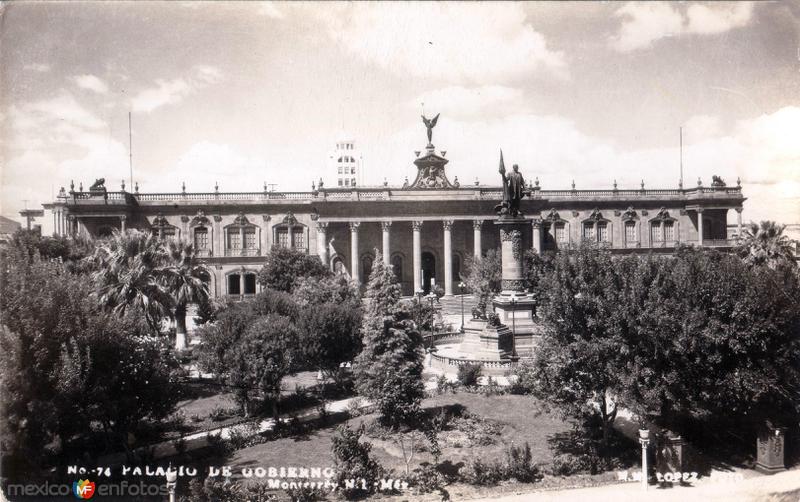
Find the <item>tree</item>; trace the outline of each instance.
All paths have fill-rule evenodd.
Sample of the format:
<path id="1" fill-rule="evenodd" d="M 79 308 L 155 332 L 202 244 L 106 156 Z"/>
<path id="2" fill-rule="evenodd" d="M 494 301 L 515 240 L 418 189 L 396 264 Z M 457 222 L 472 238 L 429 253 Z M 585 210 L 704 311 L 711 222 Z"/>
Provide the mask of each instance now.
<path id="1" fill-rule="evenodd" d="M 143 423 L 165 417 L 173 410 L 177 394 L 171 391 L 171 370 L 177 365 L 160 340 L 149 336 L 150 328 L 132 315 L 119 317 L 101 310 L 93 297 L 94 283 L 89 276 L 71 273 L 63 262 L 44 261 L 35 256 L 31 261 L 26 251 L 12 246 L 7 250 L 0 282 L 0 323 L 3 327 L 0 342 L 0 392 L 4 397 L 2 412 L 2 448 L 11 466 L 20 467 L 24 473 L 76 456 L 76 452 L 117 451 L 128 447 L 128 434 L 137 432 Z"/>
<path id="2" fill-rule="evenodd" d="M 167 258 L 165 250 L 156 236 L 136 230 L 129 230 L 123 233 L 115 231 L 109 239 L 101 242 L 91 258 L 95 268 L 94 276 L 98 284 L 97 295 L 101 304 L 111 309 L 121 317 L 132 309 L 142 314 L 152 329 L 158 330 L 163 317 L 172 317 L 173 298 L 163 280 L 160 270 Z"/>
<path id="3" fill-rule="evenodd" d="M 786 225 L 779 225 L 773 221 L 761 221 L 761 224 L 751 223 L 745 227 L 743 234 L 744 240 L 740 247 L 740 252 L 747 264 L 754 265 L 765 265 L 773 269 L 795 264 L 794 243 L 783 232 Z"/>
<path id="4" fill-rule="evenodd" d="M 292 371 L 298 358 L 298 339 L 297 332 L 291 320 L 284 316 L 272 314 L 260 318 L 246 330 L 231 351 L 229 379 L 231 384 L 235 389 L 235 394 L 247 417 L 249 414 L 250 390 L 258 390 L 265 399 L 270 401 L 274 418 L 278 419 L 278 405 L 282 379 Z"/>
<path id="5" fill-rule="evenodd" d="M 587 243 L 574 250 L 561 252 L 554 259 L 551 270 L 542 281 L 542 305 L 539 310 L 545 330 L 535 355 L 534 364 L 536 378 L 532 393 L 538 397 L 557 406 L 566 415 L 586 421 L 598 416 L 606 445 L 615 416 L 618 406 L 610 401 L 618 382 L 617 376 L 622 366 L 619 332 L 614 313 L 621 303 L 620 279 L 625 273 L 618 270 L 619 264 L 614 262 L 609 252 Z"/>
<path id="6" fill-rule="evenodd" d="M 423 369 L 423 340 L 416 328 L 409 312 L 400 302 L 400 288 L 390 270 L 376 252 L 375 264 L 367 285 L 365 314 L 362 323 L 364 348 L 356 359 L 354 370 L 358 392 L 375 402 L 380 413 L 380 421 L 386 425 L 395 427 L 403 423 L 414 423 L 419 417 L 421 400 L 425 392 L 421 378 Z"/>
<path id="7" fill-rule="evenodd" d="M 465 264 L 466 274 L 464 281 L 468 288 L 473 294 L 484 309 L 495 295 L 500 292 L 502 275 L 501 270 L 501 260 L 500 253 L 496 250 L 489 250 L 485 256 L 481 258 L 468 257 Z"/>
<path id="8" fill-rule="evenodd" d="M 555 256 L 551 253 L 538 253 L 534 250 L 528 250 L 524 255 L 524 275 L 526 286 L 531 292 L 535 299 L 540 303 L 543 295 L 546 293 L 543 288 L 542 282 L 547 274 L 552 268 L 552 262 Z"/>
<path id="9" fill-rule="evenodd" d="M 175 346 L 176 350 L 182 350 L 186 348 L 186 319 L 187 307 L 190 302 L 202 303 L 207 302 L 209 298 L 208 283 L 212 277 L 205 266 L 198 264 L 194 246 L 190 243 L 179 240 L 168 240 L 166 244 L 167 259 L 166 264 L 158 269 L 160 280 L 164 282 L 167 292 L 172 296 L 174 307 L 174 315 L 176 322 L 176 337 Z"/>
<path id="10" fill-rule="evenodd" d="M 627 400 L 641 415 L 649 415 L 668 427 L 680 428 L 684 422 L 728 417 L 742 423 L 754 424 L 767 417 L 796 422 L 800 409 L 796 396 L 800 393 L 800 341 L 796 336 L 800 329 L 800 290 L 796 276 L 786 276 L 764 264 L 759 266 L 748 265 L 735 256 L 714 251 L 687 248 L 680 250 L 675 257 L 659 264 L 641 262 L 623 303 L 639 305 L 628 314 L 625 346 L 632 349 L 622 375 L 622 387 Z"/>
<path id="11" fill-rule="evenodd" d="M 310 305 L 318 305 L 326 303 L 348 304 L 356 308 L 360 308 L 361 299 L 359 289 L 344 274 L 337 275 L 300 277 L 296 280 L 294 289 L 292 293 L 298 306 L 303 307 Z"/>
<path id="12" fill-rule="evenodd" d="M 302 337 L 302 350 L 305 363 L 314 368 L 319 368 L 325 376 L 332 379 L 339 388 L 343 386 L 345 376 L 341 367 L 342 363 L 352 361 L 361 350 L 361 321 L 362 317 L 360 308 L 355 308 L 351 305 L 330 302 L 317 305 L 310 305 L 302 310 L 298 320 L 298 329 Z"/>
<path id="13" fill-rule="evenodd" d="M 258 275 L 258 281 L 263 287 L 286 292 L 292 292 L 296 281 L 301 278 L 310 277 L 322 278 L 331 275 L 330 270 L 316 257 L 292 248 L 273 247 L 265 258 L 265 263 Z"/>

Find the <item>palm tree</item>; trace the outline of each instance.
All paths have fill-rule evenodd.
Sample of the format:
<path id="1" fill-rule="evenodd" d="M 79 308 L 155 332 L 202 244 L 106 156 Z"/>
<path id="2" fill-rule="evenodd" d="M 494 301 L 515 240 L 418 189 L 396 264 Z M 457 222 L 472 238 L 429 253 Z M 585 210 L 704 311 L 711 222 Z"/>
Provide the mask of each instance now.
<path id="1" fill-rule="evenodd" d="M 98 283 L 98 296 L 101 303 L 122 317 L 133 309 L 141 312 L 148 324 L 154 329 L 158 329 L 163 318 L 170 317 L 173 300 L 161 279 L 161 269 L 167 257 L 164 248 L 154 235 L 136 230 L 131 230 L 124 232 L 115 231 L 108 239 L 100 242 L 90 259 L 95 270 L 93 274 Z"/>
<path id="2" fill-rule="evenodd" d="M 159 269 L 159 273 L 168 293 L 172 296 L 176 323 L 176 350 L 186 349 L 186 319 L 187 307 L 190 302 L 202 302 L 208 300 L 209 294 L 207 283 L 210 279 L 210 274 L 204 266 L 197 263 L 197 258 L 194 247 L 191 243 L 180 240 L 169 240 L 165 246 L 168 257 L 165 265 Z"/>
<path id="3" fill-rule="evenodd" d="M 784 264 L 793 264 L 795 259 L 793 242 L 783 233 L 786 225 L 780 225 L 773 221 L 761 221 L 760 225 L 752 222 L 746 226 L 743 233 L 744 240 L 740 248 L 744 260 L 750 265 L 767 265 L 770 269 L 775 269 Z"/>

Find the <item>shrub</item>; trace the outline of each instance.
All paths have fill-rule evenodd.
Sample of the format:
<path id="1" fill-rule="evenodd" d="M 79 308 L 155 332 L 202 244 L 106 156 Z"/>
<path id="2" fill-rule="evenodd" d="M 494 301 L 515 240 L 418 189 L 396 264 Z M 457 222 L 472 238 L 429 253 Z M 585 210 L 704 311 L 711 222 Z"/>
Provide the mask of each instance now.
<path id="1" fill-rule="evenodd" d="M 436 390 L 439 395 L 447 393 L 455 393 L 457 389 L 459 382 L 452 382 L 444 375 L 440 375 L 437 379 L 436 383 L 438 388 Z"/>
<path id="2" fill-rule="evenodd" d="M 347 412 L 350 417 L 357 417 L 363 414 L 362 408 L 364 401 L 361 397 L 356 396 L 350 400 L 347 406 Z"/>
<path id="3" fill-rule="evenodd" d="M 423 494 L 438 491 L 446 493 L 443 487 L 446 483 L 444 475 L 437 470 L 433 465 L 426 463 L 415 469 L 406 479 L 410 488 L 414 490 L 417 494 Z"/>
<path id="4" fill-rule="evenodd" d="M 377 461 L 370 457 L 371 444 L 359 441 L 364 432 L 363 423 L 358 429 L 352 430 L 346 425 L 338 427 L 332 439 L 332 450 L 334 457 L 337 484 L 343 487 L 343 493 L 346 498 L 351 499 L 365 496 L 374 493 L 377 480 L 383 476 L 384 470 Z M 350 488 L 346 487 L 345 480 L 364 480 Z"/>
<path id="5" fill-rule="evenodd" d="M 495 379 L 490 376 L 487 379 L 487 384 L 484 386 L 479 388 L 479 392 L 487 396 L 492 396 L 505 394 L 506 390 L 500 386 L 496 379 Z"/>
<path id="6" fill-rule="evenodd" d="M 536 378 L 535 368 L 531 360 L 522 360 L 513 368 L 510 374 L 510 379 L 512 382 L 509 390 L 512 394 L 521 395 L 533 394 Z"/>
<path id="7" fill-rule="evenodd" d="M 489 462 L 485 462 L 480 459 L 476 458 L 470 460 L 460 469 L 459 474 L 464 481 L 469 484 L 481 486 L 489 486 L 494 485 L 503 479 L 503 468 L 502 464 L 496 461 Z"/>
<path id="8" fill-rule="evenodd" d="M 478 384 L 478 380 L 481 375 L 482 369 L 481 365 L 477 363 L 469 363 L 459 366 L 457 378 L 461 385 L 468 387 L 476 386 Z"/>
<path id="9" fill-rule="evenodd" d="M 512 444 L 506 451 L 506 455 L 505 476 L 509 479 L 513 478 L 520 482 L 529 483 L 536 481 L 541 478 L 541 474 L 537 465 L 532 462 L 532 457 L 529 444 L 527 442 L 521 447 L 516 447 Z"/>

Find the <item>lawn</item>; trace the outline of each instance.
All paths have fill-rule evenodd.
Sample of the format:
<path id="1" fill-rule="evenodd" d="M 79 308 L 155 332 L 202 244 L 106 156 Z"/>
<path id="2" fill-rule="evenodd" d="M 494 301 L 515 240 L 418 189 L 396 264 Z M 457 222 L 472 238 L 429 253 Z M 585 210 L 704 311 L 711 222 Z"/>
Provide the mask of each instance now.
<path id="1" fill-rule="evenodd" d="M 494 444 L 485 445 L 471 444 L 466 438 L 458 439 L 460 431 L 447 431 L 440 434 L 440 442 L 442 450 L 441 462 L 450 462 L 455 470 L 471 457 L 479 457 L 483 460 L 502 459 L 506 448 L 512 443 L 519 445 L 528 442 L 531 448 L 534 460 L 541 464 L 550 464 L 553 455 L 548 445 L 548 436 L 570 430 L 570 426 L 557 416 L 543 410 L 536 400 L 530 397 L 513 395 L 487 396 L 463 392 L 424 399 L 423 408 L 433 410 L 453 405 L 463 406 L 467 412 L 492 423 Z M 234 452 L 226 462 L 237 472 L 244 467 L 271 467 L 292 466 L 332 468 L 331 440 L 335 427 L 331 426 L 314 431 L 303 437 L 281 438 Z M 405 465 L 400 447 L 392 441 L 369 438 L 364 435 L 361 440 L 367 440 L 373 445 L 372 454 L 384 467 L 400 473 L 405 472 Z M 357 427 L 362 423 L 371 423 L 376 417 L 375 413 L 365 416 L 352 418 L 346 421 L 351 427 Z M 410 464 L 411 470 L 422 462 L 428 462 L 433 459 L 428 452 L 418 452 Z"/>

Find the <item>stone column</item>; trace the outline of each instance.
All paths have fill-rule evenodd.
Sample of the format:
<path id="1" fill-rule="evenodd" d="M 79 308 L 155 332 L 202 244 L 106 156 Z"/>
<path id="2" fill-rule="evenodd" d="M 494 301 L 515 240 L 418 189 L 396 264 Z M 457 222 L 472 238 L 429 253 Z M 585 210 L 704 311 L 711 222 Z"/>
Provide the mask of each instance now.
<path id="1" fill-rule="evenodd" d="M 412 221 L 413 239 L 413 260 L 414 294 L 421 289 L 422 282 L 421 271 L 421 231 L 422 221 Z"/>
<path id="2" fill-rule="evenodd" d="M 287 223 L 287 240 L 288 238 L 287 248 L 292 249 L 294 248 L 293 243 L 293 226 L 291 222 Z"/>
<path id="3" fill-rule="evenodd" d="M 537 254 L 541 254 L 542 250 L 542 238 L 541 231 L 542 223 L 541 219 L 537 218 L 532 221 L 532 246 Z"/>
<path id="4" fill-rule="evenodd" d="M 123 232 L 123 234 L 126 230 L 126 221 L 127 217 L 125 215 L 121 215 L 123 216 L 120 216 L 120 224 L 121 232 Z"/>
<path id="5" fill-rule="evenodd" d="M 743 208 L 735 208 L 735 209 L 737 213 L 737 240 L 740 241 L 742 240 L 742 212 Z"/>
<path id="6" fill-rule="evenodd" d="M 444 275 L 445 283 L 444 287 L 446 296 L 452 296 L 453 292 L 452 261 L 452 248 L 451 229 L 453 224 L 453 220 L 443 220 L 444 238 Z"/>
<path id="7" fill-rule="evenodd" d="M 75 237 L 77 234 L 77 220 L 75 216 L 71 215 L 67 218 L 69 218 L 68 222 L 69 232 L 68 232 L 70 236 Z"/>
<path id="8" fill-rule="evenodd" d="M 474 251 L 473 251 L 475 259 L 480 259 L 482 255 L 481 238 L 481 230 L 483 222 L 482 220 L 473 220 L 474 238 Z"/>
<path id="9" fill-rule="evenodd" d="M 703 246 L 704 234 L 703 229 L 704 231 L 703 214 L 703 208 L 699 208 L 695 211 L 697 212 L 698 230 L 698 242 L 699 246 Z"/>
<path id="10" fill-rule="evenodd" d="M 316 222 L 317 232 L 317 253 L 322 263 L 328 268 L 328 256 L 327 233 L 328 222 Z"/>
<path id="11" fill-rule="evenodd" d="M 390 266 L 390 231 L 392 223 L 391 221 L 385 221 L 381 222 L 382 232 L 382 251 L 383 259 L 384 263 L 387 267 Z M 402 280 L 399 277 L 398 280 Z"/>
<path id="12" fill-rule="evenodd" d="M 507 229 L 500 228 L 502 264 L 502 280 L 501 287 L 503 294 L 507 293 L 523 291 L 522 254 L 522 235 L 519 229 Z"/>
<path id="13" fill-rule="evenodd" d="M 360 222 L 350 222 L 351 236 L 351 279 L 360 285 L 359 263 L 358 248 L 359 250 L 358 241 L 358 229 L 360 225 Z"/>

